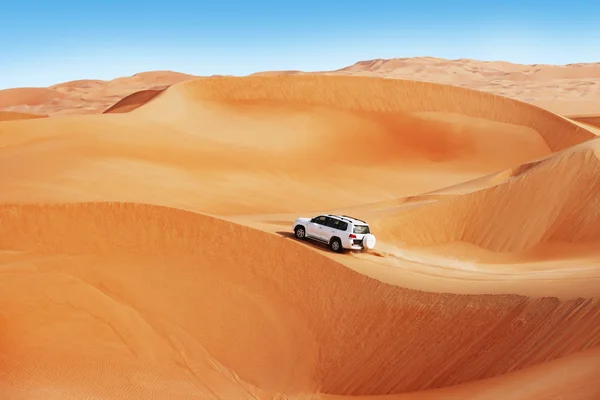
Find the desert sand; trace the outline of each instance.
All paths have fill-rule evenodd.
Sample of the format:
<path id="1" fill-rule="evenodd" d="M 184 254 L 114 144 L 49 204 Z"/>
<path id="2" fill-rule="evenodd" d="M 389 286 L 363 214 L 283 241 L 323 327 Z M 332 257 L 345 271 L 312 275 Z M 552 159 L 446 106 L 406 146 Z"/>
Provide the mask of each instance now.
<path id="1" fill-rule="evenodd" d="M 47 116 L 44 115 L 40 115 L 17 112 L 5 111 L 0 111 L 0 121 L 18 120 L 27 119 L 43 118 Z"/>
<path id="2" fill-rule="evenodd" d="M 518 100 L 567 116 L 587 116 L 600 114 L 600 63 L 576 63 L 564 65 L 518 64 L 501 61 L 484 61 L 468 59 L 447 59 L 431 57 L 414 57 L 410 58 L 380 59 L 360 61 L 352 65 L 333 70 L 319 71 L 263 71 L 250 74 L 260 76 L 295 75 L 334 75 L 367 76 L 446 84 L 478 90 Z M 80 80 L 57 84 L 46 88 L 14 88 L 0 91 L 0 110 L 49 115 L 104 113 L 113 107 L 116 103 L 127 96 L 134 95 L 128 101 L 126 110 L 131 110 L 153 95 L 178 82 L 200 78 L 194 75 L 170 71 L 150 71 L 106 81 L 100 80 Z"/>
<path id="3" fill-rule="evenodd" d="M 58 84 L 45 88 L 15 88 L 0 90 L 0 110 L 33 114 L 52 115 L 101 113 L 111 108 L 125 97 L 138 92 L 152 92 L 164 89 L 175 83 L 194 78 L 192 75 L 169 71 L 150 71 L 136 74 L 132 76 L 117 78 L 109 81 L 97 80 L 78 80 Z"/>
<path id="4" fill-rule="evenodd" d="M 514 399 L 600 399 L 600 179 L 600 143 L 593 120 L 567 117 L 517 100 L 453 85 L 374 77 L 298 74 L 182 79 L 172 84 L 150 77 L 166 87 L 145 89 L 85 115 L 60 115 L 27 119 L 5 118 L 0 129 L 0 398 L 15 399 L 358 399 Z M 319 245 L 292 238 L 293 219 L 323 212 L 342 212 L 369 220 L 379 241 L 375 252 L 336 254 Z"/>
<path id="5" fill-rule="evenodd" d="M 466 59 L 450 60 L 432 57 L 418 57 L 362 61 L 347 67 L 326 73 L 371 76 L 416 80 L 449 84 L 483 91 L 523 101 L 564 115 L 579 114 L 597 114 L 600 108 L 600 63 L 576 63 L 564 65 L 525 64 L 517 64 L 500 61 L 485 61 Z"/>

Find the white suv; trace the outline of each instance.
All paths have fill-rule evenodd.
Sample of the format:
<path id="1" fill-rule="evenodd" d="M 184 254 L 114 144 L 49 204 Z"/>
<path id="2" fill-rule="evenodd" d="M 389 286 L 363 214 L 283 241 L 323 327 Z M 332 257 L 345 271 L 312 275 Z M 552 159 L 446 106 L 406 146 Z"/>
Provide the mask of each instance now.
<path id="1" fill-rule="evenodd" d="M 344 249 L 351 250 L 356 250 L 373 249 L 376 243 L 376 238 L 370 231 L 369 225 L 365 221 L 344 215 L 337 215 L 325 214 L 310 218 L 298 218 L 294 223 L 293 228 L 296 238 L 301 239 L 311 239 L 328 244 L 333 251 L 342 253 Z"/>

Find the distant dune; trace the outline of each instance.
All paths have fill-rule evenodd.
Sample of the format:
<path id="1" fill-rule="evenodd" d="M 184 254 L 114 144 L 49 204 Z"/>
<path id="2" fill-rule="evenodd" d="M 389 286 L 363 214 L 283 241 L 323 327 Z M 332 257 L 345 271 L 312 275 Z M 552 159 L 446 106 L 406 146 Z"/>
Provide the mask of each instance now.
<path id="1" fill-rule="evenodd" d="M 298 75 L 307 74 L 307 73 L 302 71 L 296 70 L 288 70 L 284 71 L 273 71 L 257 72 L 249 75 L 252 76 L 266 76 L 285 75 Z"/>
<path id="2" fill-rule="evenodd" d="M 37 106 L 56 103 L 64 97 L 63 95 L 51 89 L 41 88 L 17 88 L 13 89 L 0 90 L 0 109 L 7 111 L 19 111 L 17 107 L 27 107 L 34 108 Z"/>
<path id="3" fill-rule="evenodd" d="M 92 114 L 101 113 L 112 107 L 120 101 L 136 92 L 151 90 L 161 90 L 175 83 L 193 78 L 194 76 L 172 71 L 152 71 L 127 77 L 123 77 L 108 81 L 98 80 L 79 80 L 62 83 L 46 88 L 19 88 L 4 90 L 0 90 L 0 109 L 8 111 L 15 111 L 27 113 L 52 115 L 71 114 Z"/>
<path id="4" fill-rule="evenodd" d="M 51 89 L 63 89 L 67 90 L 72 89 L 78 89 L 93 88 L 97 86 L 105 84 L 107 82 L 102 80 L 97 80 L 86 79 L 82 80 L 76 80 L 62 83 L 54 85 L 49 87 Z"/>
<path id="5" fill-rule="evenodd" d="M 0 121 L 19 120 L 24 119 L 28 119 L 43 118 L 47 116 L 41 115 L 31 114 L 15 112 L 5 111 L 0 111 Z"/>
<path id="6" fill-rule="evenodd" d="M 585 63 L 562 65 L 547 65 L 539 64 L 525 65 L 496 61 L 482 61 L 467 59 L 449 60 L 431 57 L 418 57 L 416 58 L 399 58 L 395 59 L 362 61 L 351 66 L 330 72 L 336 74 L 375 76 L 436 82 L 466 87 L 512 98 L 530 103 L 560 114 L 590 114 L 597 113 L 600 106 L 600 63 Z"/>
<path id="7" fill-rule="evenodd" d="M 448 84 L 488 92 L 533 104 L 559 114 L 570 115 L 579 114 L 592 115 L 600 113 L 600 63 L 585 63 L 562 65 L 545 65 L 539 64 L 525 65 L 499 61 L 482 61 L 467 59 L 451 60 L 431 57 L 380 59 L 360 61 L 350 66 L 330 71 L 260 71 L 250 75 L 258 76 L 320 74 L 369 76 Z M 163 89 L 178 82 L 199 78 L 197 76 L 171 71 L 150 71 L 108 81 L 96 80 L 80 80 L 57 84 L 46 89 L 47 93 L 43 96 L 38 95 L 36 104 L 32 105 L 23 99 L 29 96 L 14 96 L 17 92 L 7 95 L 0 91 L 0 109 L 49 115 L 81 113 L 102 113 L 125 97 L 140 91 Z M 3 102 L 2 97 L 13 97 L 10 103 Z M 39 91 L 44 89 L 34 88 Z"/>
<path id="8" fill-rule="evenodd" d="M 413 58 L 380 59 L 360 61 L 350 66 L 331 71 L 316 71 L 310 73 L 340 75 L 372 76 L 399 79 L 405 79 L 454 85 L 488 92 L 530 103 L 560 114 L 597 114 L 600 109 L 600 63 L 585 63 L 562 65 L 548 65 L 538 64 L 526 65 L 497 61 L 482 61 L 467 59 L 450 60 L 432 57 L 417 57 Z M 264 75 L 289 74 L 289 71 L 272 71 L 259 73 Z M 293 70 L 294 75 L 301 72 Z"/>
<path id="9" fill-rule="evenodd" d="M 436 83 L 371 77 L 289 74 L 264 76 L 196 78 L 161 73 L 134 77 L 149 85 L 101 110 L 90 110 L 88 115 L 3 121 L 0 130 L 0 397 L 15 400 L 129 399 L 400 400 L 406 399 L 553 400 L 598 400 L 600 388 L 596 378 L 600 362 L 600 232 L 599 139 L 587 126 L 533 105 L 481 91 Z M 374 252 L 336 254 L 321 246 L 291 237 L 293 219 L 333 210 L 368 219 L 379 241 Z M 90 81 L 55 88 L 72 97 L 81 85 L 110 88 L 110 84 Z M 109 89 L 124 94 L 121 83 Z"/>

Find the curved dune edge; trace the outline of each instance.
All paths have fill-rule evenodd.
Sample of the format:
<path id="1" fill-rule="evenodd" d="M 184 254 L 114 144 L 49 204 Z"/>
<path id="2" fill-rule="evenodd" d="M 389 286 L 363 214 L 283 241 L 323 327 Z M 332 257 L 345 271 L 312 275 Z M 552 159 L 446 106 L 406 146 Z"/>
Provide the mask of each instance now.
<path id="1" fill-rule="evenodd" d="M 600 368 L 600 346 L 539 365 L 508 373 L 501 376 L 463 384 L 447 388 L 429 390 L 397 395 L 369 396 L 361 396 L 354 399 L 359 400 L 467 400 L 554 400 L 559 398 L 566 400 L 594 400 L 600 397 L 600 384 L 596 383 L 597 372 Z M 342 396 L 319 395 L 312 397 L 292 396 L 278 397 L 277 400 L 301 400 L 309 398 L 316 400 L 348 400 L 348 397 Z"/>
<path id="2" fill-rule="evenodd" d="M 599 216 L 596 210 L 600 203 L 600 161 L 598 157 L 600 146 L 600 139 L 596 139 L 537 161 L 511 169 L 506 180 L 494 186 L 460 196 L 456 196 L 401 213 L 392 218 L 383 219 L 376 224 L 383 240 L 391 240 L 406 247 L 430 246 L 450 242 L 466 242 L 495 252 L 509 253 L 533 250 L 539 244 L 565 243 L 589 245 L 596 249 L 600 243 Z"/>
<path id="3" fill-rule="evenodd" d="M 366 112 L 441 112 L 458 114 L 512 124 L 529 126 L 539 132 L 552 151 L 561 150 L 594 137 L 592 133 L 549 111 L 526 103 L 483 92 L 448 85 L 425 82 L 368 77 L 349 76 L 289 75 L 260 76 L 205 78 L 192 79 L 175 84 L 166 91 L 160 100 L 139 108 L 136 112 L 146 110 L 151 113 L 160 110 L 169 102 L 180 103 L 177 98 L 193 102 L 200 100 L 219 101 L 235 106 L 266 103 L 281 106 L 287 103 L 328 106 L 336 108 Z"/>
<path id="4" fill-rule="evenodd" d="M 149 89 L 136 92 L 125 97 L 103 112 L 104 114 L 113 113 L 124 113 L 129 112 L 138 108 L 142 106 L 151 101 L 161 94 L 165 89 Z"/>
<path id="5" fill-rule="evenodd" d="M 0 122 L 2 121 L 21 120 L 30 119 L 47 118 L 47 116 L 45 115 L 34 114 L 17 112 L 7 111 L 1 111 L 0 109 Z"/>
<path id="6" fill-rule="evenodd" d="M 17 385 L 42 380 L 50 366 L 78 357 L 107 374 L 133 376 L 140 366 L 157 364 L 180 371 L 185 368 L 201 383 L 201 368 L 206 365 L 199 354 L 208 354 L 246 383 L 269 392 L 370 395 L 407 392 L 448 386 L 494 376 L 540 363 L 600 344 L 600 307 L 598 299 L 578 299 L 561 302 L 554 298 L 533 299 L 512 295 L 456 295 L 414 291 L 388 285 L 356 273 L 305 247 L 258 231 L 213 218 L 169 208 L 141 204 L 89 203 L 82 204 L 1 206 L 0 234 L 3 263 L 0 285 L 0 307 L 4 323 L 0 348 L 10 381 Z M 61 372 L 69 382 L 82 382 L 84 368 Z M 48 367 L 20 369 L 18 363 L 33 356 Z M 25 304 L 35 304 L 40 312 L 20 313 Z M 181 366 L 180 356 L 198 363 Z M 23 354 L 11 358 L 11 349 Z M 234 375 L 212 366 L 228 377 Z M 66 328 L 76 339 L 63 334 Z"/>
<path id="7" fill-rule="evenodd" d="M 584 116 L 568 116 L 569 119 L 572 120 L 594 126 L 595 127 L 600 127 L 600 115 L 588 115 Z"/>
<path id="8" fill-rule="evenodd" d="M 600 137 L 600 116 L 583 116 L 579 117 L 575 116 L 568 116 L 567 119 L 590 131 L 596 135 Z"/>
<path id="9" fill-rule="evenodd" d="M 0 397 L 12 400 L 75 400 L 85 396 L 103 399 L 119 398 L 125 393 L 134 392 L 145 399 L 195 399 L 201 396 L 205 399 L 304 400 L 462 400 L 506 400 L 554 400 L 558 398 L 565 400 L 596 400 L 600 395 L 600 384 L 596 384 L 597 372 L 600 368 L 600 346 L 560 358 L 499 376 L 439 389 L 433 389 L 396 395 L 356 396 L 312 394 L 291 394 L 268 392 L 245 385 L 237 380 L 206 379 L 201 386 L 191 375 L 169 371 L 157 365 L 150 368 L 131 364 L 124 374 L 115 375 L 113 371 L 123 369 L 120 363 L 95 364 L 79 360 L 69 360 L 70 365 L 82 375 L 92 374 L 102 383 L 98 385 L 73 385 L 72 377 L 62 373 L 61 364 L 51 369 L 34 359 L 20 362 L 21 370 L 27 367 L 46 369 L 47 373 L 43 378 L 29 380 L 29 387 L 0 385 Z M 134 375 L 154 384 L 145 386 L 134 385 L 130 379 Z M 76 386 L 69 395 L 64 389 L 70 386 Z M 169 384 L 161 384 L 162 380 L 168 380 Z"/>

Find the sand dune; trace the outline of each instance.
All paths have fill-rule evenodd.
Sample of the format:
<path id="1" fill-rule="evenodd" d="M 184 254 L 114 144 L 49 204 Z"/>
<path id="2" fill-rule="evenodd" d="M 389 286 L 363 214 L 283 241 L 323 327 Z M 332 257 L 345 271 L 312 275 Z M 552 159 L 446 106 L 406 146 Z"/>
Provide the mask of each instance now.
<path id="1" fill-rule="evenodd" d="M 600 128 L 600 115 L 592 115 L 588 116 L 576 116 L 570 117 L 570 119 L 583 123 L 587 125 L 590 125 L 594 127 Z"/>
<path id="2" fill-rule="evenodd" d="M 428 83 L 353 77 L 288 76 L 283 77 L 215 78 L 184 82 L 174 86 L 146 105 L 128 113 L 10 122 L 0 125 L 0 145 L 9 146 L 3 158 L 6 173 L 0 172 L 6 190 L 0 193 L 0 200 L 8 202 L 85 201 L 122 201 L 147 202 L 215 214 L 279 213 L 345 207 L 415 195 L 469 180 L 541 157 L 596 136 L 588 131 L 543 110 L 507 99 L 479 92 Z M 169 191 L 155 191 L 156 184 L 175 181 Z M 32 191 L 32 185 L 41 185 L 45 190 Z M 358 194 L 357 181 L 362 181 Z"/>
<path id="3" fill-rule="evenodd" d="M 250 74 L 254 76 L 302 75 L 308 74 L 366 76 L 403 79 L 446 84 L 474 89 L 523 101 L 563 115 L 576 114 L 595 115 L 600 109 L 600 63 L 584 63 L 563 65 L 517 64 L 507 62 L 464 59 L 451 60 L 432 57 L 415 57 L 410 58 L 380 59 L 361 61 L 349 66 L 329 71 L 262 71 Z M 101 113 L 122 99 L 139 91 L 160 90 L 178 82 L 199 78 L 193 75 L 170 71 L 150 71 L 108 81 L 96 80 L 79 80 L 57 84 L 46 89 L 36 88 L 35 92 L 46 91 L 45 97 L 38 95 L 38 99 L 46 98 L 34 106 L 28 104 L 28 95 L 17 101 L 14 92 L 9 96 L 14 99 L 7 105 L 2 102 L 3 94 L 0 90 L 0 109 L 49 115 Z M 26 88 L 13 90 L 32 91 Z M 217 78 L 221 75 L 211 75 Z"/>
<path id="4" fill-rule="evenodd" d="M 167 71 L 152 71 L 114 79 L 109 81 L 97 80 L 78 80 L 57 84 L 47 88 L 17 88 L 0 91 L 0 110 L 24 112 L 24 113 L 43 114 L 52 116 L 66 114 L 95 114 L 104 112 L 125 98 L 137 92 L 149 90 L 161 90 L 175 83 L 195 77 L 194 76 L 177 72 Z"/>
<path id="5" fill-rule="evenodd" d="M 562 65 L 545 65 L 537 64 L 527 65 L 496 61 L 483 61 L 467 59 L 452 60 L 432 57 L 416 57 L 410 58 L 379 59 L 360 61 L 350 66 L 330 71 L 303 72 L 332 75 L 371 76 L 448 84 L 487 92 L 530 103 L 560 114 L 597 114 L 600 107 L 600 97 L 598 87 L 600 83 L 600 63 L 585 63 Z M 259 72 L 260 75 L 288 74 L 288 71 Z"/>
<path id="6" fill-rule="evenodd" d="M 525 65 L 494 61 L 483 61 L 467 59 L 449 60 L 431 57 L 418 57 L 410 59 L 405 58 L 395 59 L 362 61 L 350 66 L 329 73 L 337 74 L 371 76 L 444 83 L 488 92 L 527 102 L 560 114 L 571 114 L 575 113 L 590 114 L 597 113 L 600 106 L 600 97 L 598 89 L 600 82 L 600 63 L 585 63 L 562 65 L 545 65 L 539 64 Z"/>
<path id="7" fill-rule="evenodd" d="M 536 106 L 478 91 L 430 83 L 359 77 L 297 75 L 287 76 L 217 77 L 178 82 L 145 103 L 147 92 L 134 95 L 113 109 L 122 112 L 0 122 L 0 395 L 12 399 L 194 399 L 351 399 L 351 395 L 385 399 L 432 398 L 524 399 L 595 399 L 600 387 L 595 381 L 600 349 L 600 258 L 598 254 L 598 138 L 589 130 Z M 288 237 L 293 218 L 329 209 L 351 210 L 368 216 L 382 245 L 373 253 L 339 255 Z"/>
<path id="8" fill-rule="evenodd" d="M 533 162 L 512 170 L 505 181 L 490 188 L 427 205 L 381 222 L 378 226 L 383 238 L 401 243 L 403 247 L 420 246 L 462 242 L 495 252 L 505 253 L 524 252 L 539 258 L 547 251 L 559 257 L 562 243 L 567 249 L 583 247 L 600 255 L 600 223 L 600 215 L 597 211 L 600 206 L 600 163 L 598 159 L 600 152 L 600 141 L 595 139 L 564 151 L 540 161 Z M 486 222 L 481 224 L 483 214 Z M 452 246 L 455 251 L 460 246 Z"/>
<path id="9" fill-rule="evenodd" d="M 17 120 L 42 118 L 47 117 L 44 115 L 30 114 L 24 113 L 5 111 L 0 111 L 0 122 L 3 121 Z"/>
<path id="10" fill-rule="evenodd" d="M 42 88 L 17 88 L 11 89 L 0 90 L 0 109 L 7 111 L 21 111 L 15 108 L 20 106 L 25 107 L 33 107 L 48 103 L 58 102 L 63 96 L 55 91 L 50 89 Z"/>
<path id="11" fill-rule="evenodd" d="M 45 378 L 47 368 L 69 359 L 82 360 L 84 369 L 60 372 L 69 385 L 84 379 L 79 373 L 95 365 L 102 370 L 111 367 L 115 374 L 132 373 L 124 367 L 161 365 L 179 385 L 184 384 L 183 373 L 188 367 L 201 381 L 225 394 L 225 383 L 240 391 L 245 387 L 232 378 L 231 368 L 241 380 L 268 392 L 319 392 L 331 394 L 388 394 L 437 387 L 493 376 L 600 344 L 600 317 L 597 300 L 578 299 L 566 302 L 510 296 L 460 296 L 408 291 L 361 276 L 295 243 L 212 218 L 162 207 L 126 204 L 83 204 L 58 206 L 5 206 L 2 210 L 2 247 L 14 251 L 4 255 L 2 309 L 7 323 L 3 336 L 8 380 L 36 382 Z M 21 314 L 26 304 L 35 304 L 43 313 Z M 209 381 L 202 371 L 211 371 L 222 381 Z M 213 366 L 205 354 L 209 354 L 220 363 Z M 23 356 L 10 359 L 12 349 Z M 224 237 L 236 240 L 231 247 Z M 45 322 L 38 326 L 42 314 Z"/>
<path id="12" fill-rule="evenodd" d="M 164 91 L 164 88 L 159 90 L 145 90 L 137 92 L 127 96 L 105 111 L 103 113 L 122 113 L 129 112 L 145 104 L 153 99 Z"/>
<path id="13" fill-rule="evenodd" d="M 501 376 L 445 388 L 400 395 L 362 396 L 357 398 L 361 400 L 461 400 L 465 399 L 476 400 L 502 399 L 521 400 L 554 400 L 559 398 L 564 399 L 592 400 L 600 397 L 600 385 L 589 384 L 594 381 L 600 366 L 600 348 L 595 348 L 540 365 L 509 373 Z M 311 398 L 317 400 L 346 400 L 347 397 L 323 395 Z"/>

